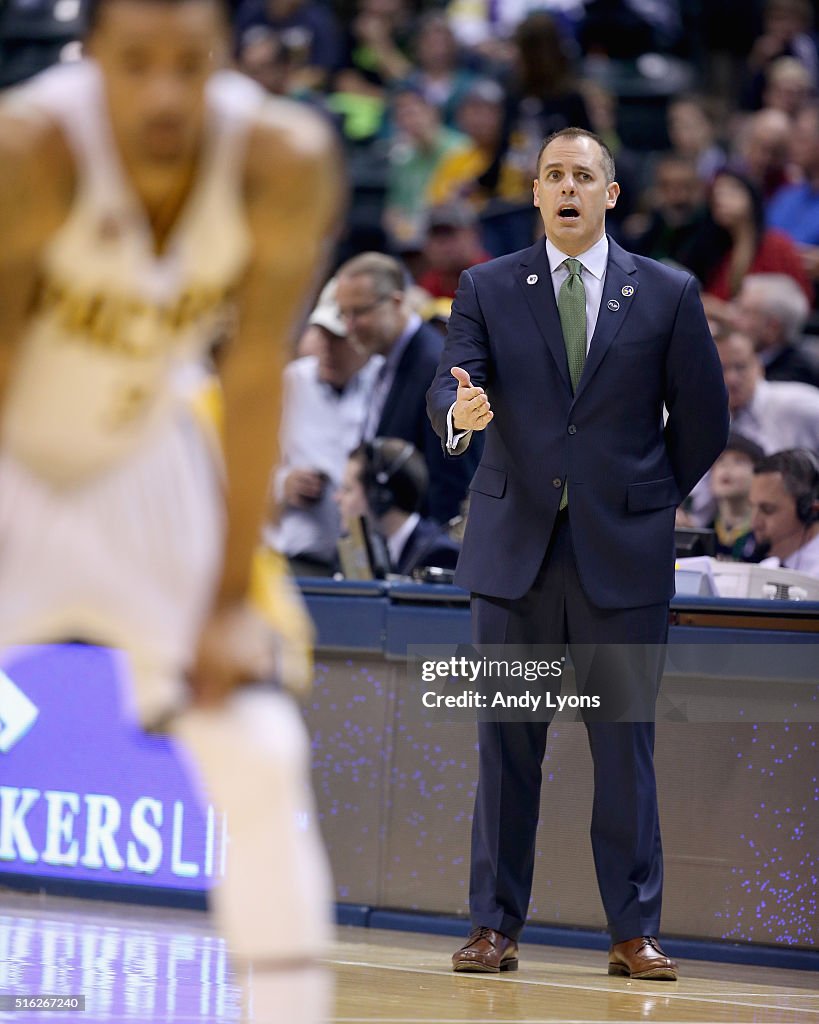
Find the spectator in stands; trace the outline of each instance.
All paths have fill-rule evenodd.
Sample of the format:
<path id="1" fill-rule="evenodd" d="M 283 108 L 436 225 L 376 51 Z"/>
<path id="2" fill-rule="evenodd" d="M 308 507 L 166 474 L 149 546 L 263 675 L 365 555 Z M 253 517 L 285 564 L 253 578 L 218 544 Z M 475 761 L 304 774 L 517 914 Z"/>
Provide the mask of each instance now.
<path id="1" fill-rule="evenodd" d="M 799 344 L 809 312 L 809 306 L 803 292 L 792 278 L 779 274 L 754 274 L 745 278 L 736 301 L 736 326 L 752 339 L 767 380 L 784 381 L 797 381 L 819 387 L 819 368 L 811 355 L 800 349 Z"/>
<path id="2" fill-rule="evenodd" d="M 748 177 L 760 191 L 767 202 L 778 190 L 789 183 L 787 169 L 788 144 L 794 127 L 789 118 L 781 110 L 765 109 L 748 116 L 740 129 L 738 148 L 738 161 L 731 163 Z"/>
<path id="3" fill-rule="evenodd" d="M 349 51 L 347 72 L 353 71 L 361 83 L 382 91 L 405 80 L 412 71 L 413 66 L 408 56 L 411 19 L 405 0 L 358 0 L 356 13 L 350 26 Z"/>
<path id="4" fill-rule="evenodd" d="M 796 118 L 790 141 L 790 155 L 802 180 L 784 187 L 771 200 L 767 213 L 767 221 L 770 226 L 785 232 L 800 245 L 803 263 L 809 276 L 815 281 L 819 279 L 819 105 L 814 103 L 804 108 Z"/>
<path id="5" fill-rule="evenodd" d="M 767 71 L 774 62 L 783 57 L 794 57 L 807 73 L 809 85 L 813 88 L 819 87 L 819 57 L 815 40 L 812 33 L 813 13 L 809 0 L 769 0 L 765 5 L 763 32 L 756 40 L 747 59 L 747 66 L 753 75 L 745 90 L 745 105 L 747 109 L 759 109 L 763 104 L 763 93 L 765 89 Z"/>
<path id="6" fill-rule="evenodd" d="M 372 143 L 380 139 L 386 131 L 387 102 L 389 90 L 405 79 L 413 67 L 407 55 L 409 17 L 405 0 L 357 0 L 357 11 L 350 21 L 347 42 L 347 54 L 344 66 L 334 77 L 327 105 L 341 120 L 343 133 L 350 146 L 348 153 L 355 147 L 364 151 L 365 163 L 372 155 Z M 383 243 L 372 235 L 372 246 Z M 350 175 L 355 178 L 356 170 Z"/>
<path id="7" fill-rule="evenodd" d="M 751 485 L 752 522 L 754 535 L 758 544 L 767 550 L 768 557 L 763 559 L 762 564 L 779 566 L 819 577 L 819 460 L 814 452 L 797 449 L 776 452 L 756 464 Z"/>
<path id="8" fill-rule="evenodd" d="M 505 95 L 501 85 L 490 79 L 480 79 L 470 88 L 460 105 L 457 118 L 458 126 L 469 138 L 468 143 L 448 153 L 439 164 L 430 182 L 426 199 L 432 206 L 463 199 L 470 201 L 479 212 L 494 198 L 531 206 L 532 170 L 510 158 L 511 140 L 508 133 L 505 112 Z"/>
<path id="9" fill-rule="evenodd" d="M 725 449 L 715 462 L 710 472 L 711 493 L 716 503 L 716 516 L 707 526 L 715 530 L 717 557 L 735 561 L 749 560 L 757 546 L 751 528 L 750 490 L 755 465 L 764 457 L 764 452 L 758 444 L 733 431 L 729 435 Z"/>
<path id="10" fill-rule="evenodd" d="M 434 298 L 454 298 L 462 271 L 477 264 L 485 262 L 490 258 L 481 245 L 477 217 L 474 211 L 468 204 L 461 202 L 431 208 L 429 212 L 426 242 L 423 253 L 427 269 L 417 280 L 418 285 Z"/>
<path id="11" fill-rule="evenodd" d="M 546 11 L 540 10 L 529 14 L 516 28 L 513 38 L 515 54 L 512 76 L 508 84 L 510 128 L 516 139 L 515 155 L 530 178 L 535 176 L 537 158 L 543 138 L 566 127 L 572 126 L 590 130 L 591 123 L 584 99 L 579 90 L 568 44 L 555 18 Z"/>
<path id="12" fill-rule="evenodd" d="M 322 88 L 328 83 L 332 75 L 342 65 L 343 49 L 343 37 L 338 21 L 329 6 L 316 0 L 241 0 L 236 10 L 235 19 L 237 49 L 240 53 L 245 47 L 247 34 L 260 27 L 275 33 L 289 58 L 298 87 L 307 89 Z"/>
<path id="13" fill-rule="evenodd" d="M 509 42 L 521 20 L 529 13 L 550 5 L 551 0 L 497 0 L 449 0 L 447 7 L 447 16 L 460 43 L 494 64 L 504 64 L 508 62 L 513 52 Z M 567 25 L 579 26 L 585 16 L 586 0 L 559 0 L 553 6 L 559 8 L 560 15 Z"/>
<path id="14" fill-rule="evenodd" d="M 700 177 L 705 182 L 710 182 L 713 176 L 726 162 L 726 155 L 723 149 L 717 144 L 715 127 L 705 102 L 698 97 L 690 96 L 676 99 L 669 103 L 667 114 L 667 128 L 672 147 L 675 154 L 693 161 Z"/>
<path id="15" fill-rule="evenodd" d="M 765 229 L 762 196 L 749 180 L 737 172 L 724 168 L 715 177 L 709 196 L 709 215 L 697 240 L 692 246 L 687 264 L 703 283 L 704 291 L 717 300 L 727 301 L 736 296 L 746 275 L 750 273 L 776 273 L 791 276 L 802 289 L 809 302 L 813 299 L 813 287 L 804 269 L 800 255 L 793 241 L 784 233 L 775 229 Z"/>
<path id="16" fill-rule="evenodd" d="M 290 52 L 284 45 L 280 36 L 271 29 L 259 26 L 247 31 L 240 42 L 237 57 L 237 63 L 239 70 L 254 80 L 272 95 L 288 95 L 291 90 L 291 78 L 292 66 Z"/>
<path id="17" fill-rule="evenodd" d="M 619 241 L 623 236 L 623 223 L 636 209 L 645 186 L 646 170 L 645 154 L 630 149 L 623 142 L 618 129 L 618 109 L 619 101 L 617 95 L 597 82 L 587 79 L 578 82 L 578 87 L 583 98 L 593 132 L 602 138 L 615 158 L 618 182 L 622 189 L 616 205 L 607 215 L 607 232 Z"/>
<path id="18" fill-rule="evenodd" d="M 446 154 L 468 143 L 466 136 L 442 124 L 438 109 L 415 87 L 403 86 L 394 94 L 392 110 L 396 133 L 389 152 L 389 170 L 388 189 L 384 215 L 385 230 L 392 243 L 398 248 L 415 241 L 422 245 L 424 224 L 427 207 L 426 193 L 430 180 L 438 165 Z"/>
<path id="19" fill-rule="evenodd" d="M 682 27 L 680 0 L 652 0 L 648 4 L 642 0 L 587 0 L 584 21 L 580 35 L 581 43 L 585 51 L 623 60 L 633 60 L 648 52 L 668 52 L 680 42 Z"/>
<path id="20" fill-rule="evenodd" d="M 342 265 L 338 272 L 337 299 L 341 316 L 347 325 L 351 339 L 369 353 L 385 356 L 385 361 L 377 378 L 362 436 L 365 441 L 378 436 L 398 437 L 412 443 L 422 454 L 428 471 L 430 484 L 424 512 L 444 524 L 457 513 L 480 457 L 480 451 L 464 464 L 464 457 L 453 460 L 446 456 L 426 414 L 426 392 L 435 374 L 443 345 L 441 335 L 434 327 L 423 323 L 419 314 L 412 311 L 407 300 L 407 285 L 401 264 L 382 253 L 370 252 L 354 257 Z"/>
<path id="21" fill-rule="evenodd" d="M 341 528 L 333 495 L 342 477 L 348 453 L 359 440 L 381 357 L 371 359 L 351 342 L 335 301 L 335 282 L 327 284 L 307 324 L 315 354 L 294 360 L 284 370 L 284 394 L 280 441 L 280 462 L 273 475 L 273 517 L 265 532 L 266 543 L 288 557 L 295 575 L 331 575 L 335 567 L 336 542 Z"/>
<path id="22" fill-rule="evenodd" d="M 685 265 L 692 245 L 702 229 L 706 213 L 704 187 L 693 162 L 672 152 L 661 157 L 655 167 L 653 184 L 647 196 L 651 208 L 646 216 L 635 215 L 626 223 L 628 247 L 633 251 L 651 258 Z"/>
<path id="23" fill-rule="evenodd" d="M 428 486 L 428 474 L 424 459 L 411 443 L 399 438 L 378 437 L 357 447 L 349 457 L 336 499 L 343 523 L 348 524 L 356 517 L 365 516 L 386 543 L 391 571 L 401 575 L 411 575 L 414 570 L 431 566 L 454 569 L 460 550 L 437 521 L 420 516 Z"/>
<path id="24" fill-rule="evenodd" d="M 801 110 L 815 95 L 811 77 L 804 67 L 796 59 L 789 57 L 782 57 L 772 63 L 766 73 L 766 84 L 763 96 L 763 103 L 765 108 L 779 111 L 785 114 L 791 122 Z"/>
<path id="25" fill-rule="evenodd" d="M 756 442 L 767 453 L 793 447 L 819 448 L 819 389 L 803 383 L 765 380 L 761 363 L 754 349 L 754 343 L 749 336 L 737 330 L 715 339 L 724 374 L 731 417 L 731 429 Z"/>
<path id="26" fill-rule="evenodd" d="M 455 126 L 457 110 L 463 97 L 476 77 L 475 72 L 466 66 L 461 50 L 447 17 L 439 11 L 430 11 L 423 15 L 419 21 L 412 48 L 412 52 L 416 66 L 407 79 L 407 84 L 418 90 L 425 99 L 437 109 L 443 122 L 451 127 Z"/>

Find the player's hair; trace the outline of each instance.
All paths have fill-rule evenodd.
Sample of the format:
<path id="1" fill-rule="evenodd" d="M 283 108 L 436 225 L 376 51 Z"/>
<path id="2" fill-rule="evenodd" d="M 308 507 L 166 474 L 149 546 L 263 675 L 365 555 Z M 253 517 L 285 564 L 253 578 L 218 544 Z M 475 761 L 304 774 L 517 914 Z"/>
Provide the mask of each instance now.
<path id="1" fill-rule="evenodd" d="M 117 2 L 117 0 L 86 0 L 85 17 L 86 33 L 92 32 L 96 27 L 99 21 L 102 10 L 111 3 Z M 208 2 L 214 4 L 222 10 L 227 20 L 230 14 L 229 0 L 198 0 L 198 2 Z M 149 2 L 167 4 L 178 4 L 186 2 L 194 2 L 194 0 L 149 0 Z"/>
<path id="2" fill-rule="evenodd" d="M 593 132 L 577 127 L 566 127 L 547 136 L 542 142 L 538 153 L 536 165 L 536 174 L 540 174 L 541 158 L 546 148 L 555 140 L 561 138 L 573 139 L 580 138 L 588 138 L 596 142 L 601 151 L 601 159 L 607 183 L 615 182 L 616 172 L 614 156 L 609 147 L 601 137 Z"/>

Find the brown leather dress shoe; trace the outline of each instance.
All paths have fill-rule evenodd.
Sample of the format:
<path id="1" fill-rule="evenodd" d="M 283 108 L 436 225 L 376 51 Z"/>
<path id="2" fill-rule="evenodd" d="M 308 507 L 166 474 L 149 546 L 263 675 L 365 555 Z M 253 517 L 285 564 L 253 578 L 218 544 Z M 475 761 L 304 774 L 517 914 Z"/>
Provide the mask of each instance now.
<path id="1" fill-rule="evenodd" d="M 646 980 L 669 981 L 677 980 L 677 964 L 664 954 L 655 937 L 645 936 L 618 943 L 612 946 L 609 953 L 608 975 L 625 976 L 637 980 Z"/>
<path id="2" fill-rule="evenodd" d="M 515 941 L 489 927 L 477 927 L 471 932 L 465 945 L 452 956 L 453 970 L 457 972 L 496 973 L 507 971 L 516 971 L 518 967 L 518 947 Z"/>

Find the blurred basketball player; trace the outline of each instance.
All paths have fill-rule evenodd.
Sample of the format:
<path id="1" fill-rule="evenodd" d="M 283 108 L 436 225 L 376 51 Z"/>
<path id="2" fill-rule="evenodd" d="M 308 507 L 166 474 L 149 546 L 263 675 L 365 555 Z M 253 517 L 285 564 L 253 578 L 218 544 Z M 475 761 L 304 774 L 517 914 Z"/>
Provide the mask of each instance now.
<path id="1" fill-rule="evenodd" d="M 0 644 L 82 638 L 123 648 L 130 656 L 140 719 L 149 725 L 168 719 L 196 761 L 212 800 L 227 813 L 231 840 L 227 877 L 214 893 L 216 917 L 238 962 L 253 966 L 255 1020 L 297 1023 L 322 1019 L 323 981 L 314 965 L 328 937 L 329 880 L 307 789 L 309 745 L 297 711 L 283 694 L 242 685 L 271 676 L 275 665 L 271 631 L 247 603 L 251 561 L 264 508 L 278 425 L 280 374 L 290 335 L 303 309 L 339 208 L 338 161 L 327 130 L 308 110 L 265 97 L 252 82 L 224 69 L 229 27 L 220 0 L 99 0 L 92 8 L 86 61 L 54 68 L 7 95 L 0 109 Z M 224 474 L 175 385 L 187 366 L 201 359 L 230 309 L 238 313 L 236 332 L 221 371 L 224 400 Z M 185 678 L 193 698 L 185 709 Z"/>

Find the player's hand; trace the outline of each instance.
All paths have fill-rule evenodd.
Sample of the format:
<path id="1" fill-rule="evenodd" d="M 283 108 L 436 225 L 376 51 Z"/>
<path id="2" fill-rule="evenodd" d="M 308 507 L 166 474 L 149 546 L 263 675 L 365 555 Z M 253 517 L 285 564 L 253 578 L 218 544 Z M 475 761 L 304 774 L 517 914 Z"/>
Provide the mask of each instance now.
<path id="1" fill-rule="evenodd" d="M 275 635 L 265 620 L 244 601 L 217 609 L 212 612 L 201 633 L 193 667 L 189 674 L 189 682 L 193 695 L 194 703 L 200 706 L 215 706 L 225 700 L 235 688 L 245 683 L 275 678 L 277 666 Z"/>
<path id="2" fill-rule="evenodd" d="M 452 367 L 451 372 L 458 382 L 455 405 L 453 411 L 453 426 L 457 432 L 469 430 L 478 431 L 485 429 L 494 416 L 487 396 L 482 387 L 473 387 L 468 372 L 459 367 Z"/>

